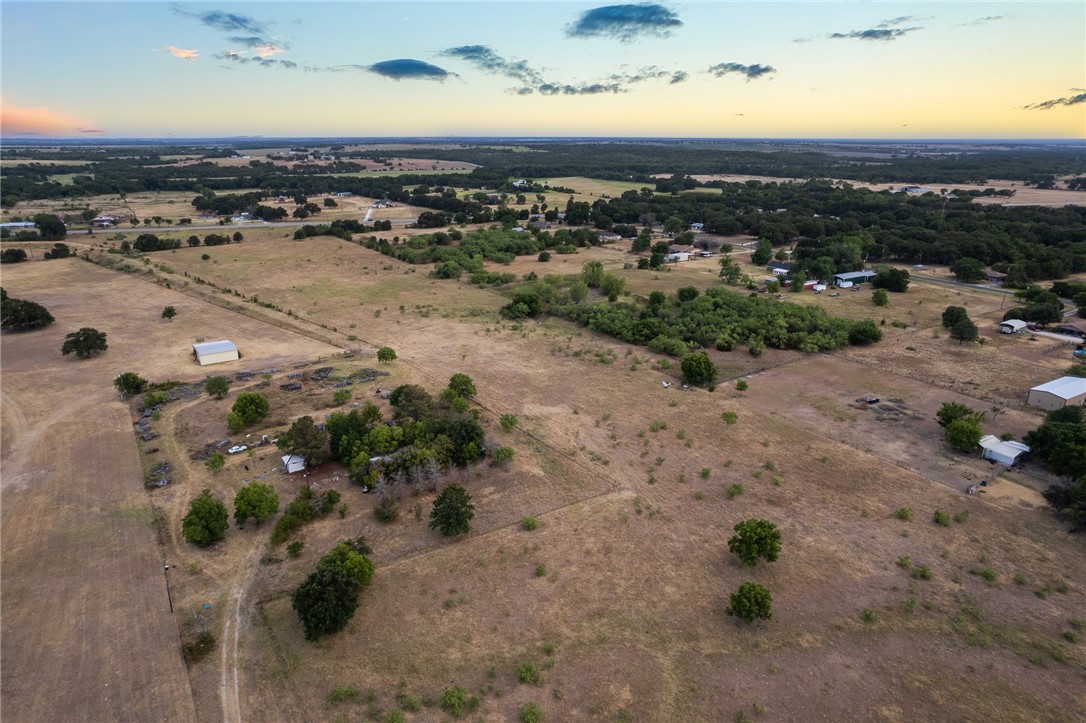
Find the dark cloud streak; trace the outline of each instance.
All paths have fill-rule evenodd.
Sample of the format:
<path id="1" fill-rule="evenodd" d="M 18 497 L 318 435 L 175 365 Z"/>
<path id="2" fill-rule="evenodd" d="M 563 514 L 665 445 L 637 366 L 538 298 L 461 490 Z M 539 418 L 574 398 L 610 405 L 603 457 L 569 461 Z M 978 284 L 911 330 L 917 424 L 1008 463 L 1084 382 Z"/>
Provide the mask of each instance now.
<path id="1" fill-rule="evenodd" d="M 1067 106 L 1072 106 L 1086 103 L 1086 91 L 1072 96 L 1047 100 L 1037 103 L 1024 106 L 1021 109 L 1028 110 L 1049 110 L 1056 107 Z"/>
<path id="2" fill-rule="evenodd" d="M 421 61 L 413 59 L 393 59 L 378 62 L 368 66 L 353 66 L 381 76 L 395 80 L 410 79 L 419 79 L 443 81 L 449 77 L 456 75 L 437 66 Z"/>
<path id="3" fill-rule="evenodd" d="M 917 26 L 905 28 L 892 28 L 880 27 L 843 33 L 836 32 L 826 36 L 831 39 L 854 39 L 870 41 L 892 41 L 909 33 L 923 28 Z"/>
<path id="4" fill-rule="evenodd" d="M 640 36 L 667 37 L 674 28 L 681 27 L 683 23 L 674 12 L 662 5 L 651 3 L 609 5 L 584 12 L 574 23 L 567 27 L 566 33 L 568 37 L 584 38 L 605 37 L 617 39 L 622 42 L 630 42 Z"/>
<path id="5" fill-rule="evenodd" d="M 707 72 L 718 78 L 730 74 L 734 74 L 743 75 L 748 81 L 778 72 L 775 68 L 771 66 L 758 64 L 748 65 L 732 62 L 720 63 L 709 67 Z"/>

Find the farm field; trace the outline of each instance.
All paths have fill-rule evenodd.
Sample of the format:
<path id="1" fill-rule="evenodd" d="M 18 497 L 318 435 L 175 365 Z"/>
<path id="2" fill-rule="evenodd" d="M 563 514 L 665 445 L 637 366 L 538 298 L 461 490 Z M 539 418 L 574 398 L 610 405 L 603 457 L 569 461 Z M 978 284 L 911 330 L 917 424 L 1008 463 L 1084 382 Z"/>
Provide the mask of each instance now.
<path id="1" fill-rule="evenodd" d="M 177 617 L 170 614 L 163 576 L 163 560 L 174 561 L 158 544 L 154 512 L 142 485 L 143 471 L 135 445 L 128 405 L 119 401 L 111 380 L 130 364 L 151 378 L 202 377 L 190 358 L 193 339 L 228 329 L 248 351 L 245 364 L 279 364 L 337 350 L 278 330 L 266 337 L 266 325 L 76 259 L 4 267 L 4 289 L 47 305 L 57 322 L 45 331 L 3 337 L 3 602 L 2 631 L 5 656 L 2 709 L 5 720 L 60 720 L 77 711 L 85 720 L 197 720 L 197 714 L 178 644 Z M 107 332 L 110 349 L 98 358 L 80 362 L 59 354 L 64 334 L 86 324 Z M 172 323 L 157 318 L 164 304 L 174 304 L 180 313 Z"/>
<path id="2" fill-rule="evenodd" d="M 1055 343 L 992 333 L 1001 300 L 996 294 L 916 283 L 884 309 L 872 306 L 869 293 L 786 294 L 781 303 L 818 304 L 849 319 L 887 317 L 883 343 L 820 356 L 769 349 L 762 357 L 710 351 L 723 377 L 715 391 L 681 390 L 676 362 L 554 318 L 512 324 L 497 315 L 507 296 L 465 283 L 430 279 L 428 266 L 415 267 L 332 237 L 291 241 L 289 229 L 267 229 L 235 245 L 147 255 L 149 268 L 168 288 L 75 259 L 5 268 L 4 289 L 44 304 L 58 319 L 47 331 L 4 337 L 4 709 L 15 720 L 47 717 L 52 703 L 8 683 L 38 646 L 61 656 L 52 669 L 71 670 L 82 651 L 55 643 L 122 624 L 159 637 L 139 643 L 168 662 L 81 679 L 71 695 L 114 674 L 171 686 L 159 700 L 181 719 L 356 720 L 405 709 L 407 720 L 445 720 L 435 701 L 457 684 L 479 697 L 470 719 L 511 720 L 522 703 L 537 702 L 550 720 L 906 720 L 969 719 L 1067 721 L 1085 708 L 1086 649 L 1063 636 L 1086 607 L 1086 544 L 1057 521 L 1035 492 L 1045 478 L 1031 466 L 974 497 L 960 491 L 990 469 L 986 463 L 948 450 L 932 417 L 942 401 L 962 401 L 977 409 L 1004 408 L 985 430 L 1023 435 L 1040 417 L 1020 407 L 1025 389 L 1065 369 L 1068 359 L 1044 352 Z M 271 525 L 230 527 L 224 542 L 204 551 L 183 542 L 179 524 L 190 500 L 206 487 L 229 504 L 244 480 L 262 479 L 289 501 L 301 481 L 280 472 L 277 450 L 258 447 L 212 474 L 190 453 L 227 434 L 225 413 L 236 393 L 266 383 L 272 414 L 248 433 L 274 435 L 303 413 L 320 419 L 333 410 L 330 383 L 302 380 L 296 393 L 279 385 L 323 364 L 342 376 L 369 367 L 388 374 L 350 387 L 354 401 L 385 403 L 373 392 L 415 382 L 436 394 L 456 371 L 472 376 L 487 442 L 511 446 L 517 455 L 508 469 L 480 466 L 455 478 L 471 492 L 477 509 L 470 535 L 448 541 L 426 527 L 433 494 L 405 497 L 397 521 L 382 526 L 372 516 L 375 502 L 330 462 L 309 474 L 310 486 L 340 491 L 346 510 L 303 527 L 304 549 L 295 560 L 269 541 Z M 96 578 L 74 577 L 74 564 L 48 580 L 25 560 L 47 547 L 82 544 L 45 525 L 23 559 L 8 546 L 29 526 L 23 508 L 44 519 L 76 480 L 91 483 L 76 462 L 99 446 L 128 460 L 112 474 L 116 491 L 93 500 L 112 528 L 127 527 L 134 588 L 156 612 L 143 624 Z M 288 596 L 334 543 L 361 534 L 373 545 L 376 574 L 348 628 L 315 644 L 305 641 Z M 157 454 L 129 434 L 134 411 L 118 401 L 110 380 L 128 367 L 148 378 L 199 382 L 206 374 L 275 368 L 269 380 L 236 381 L 226 401 L 186 397 L 163 407 Z M 540 261 L 525 256 L 494 271 L 575 274 L 590 259 L 623 276 L 632 294 L 717 285 L 718 259 L 699 259 L 658 272 L 627 270 L 626 243 Z M 97 610 L 72 610 L 41 638 L 8 638 L 35 585 L 56 585 L 50 600 L 88 584 L 99 594 Z M 779 561 L 745 569 L 726 547 L 734 524 L 750 517 L 770 518 L 782 529 L 784 545 Z M 757 580 L 773 590 L 773 619 L 748 626 L 725 614 L 729 595 L 745 580 Z M 226 326 L 245 355 L 240 362 L 205 369 L 191 365 L 189 344 Z M 89 362 L 68 361 L 58 351 L 65 330 L 89 324 L 110 333 L 110 351 Z M 990 343 L 964 347 L 931 331 L 948 303 L 966 306 Z M 185 673 L 176 644 L 196 634 L 195 611 L 217 635 L 217 648 Z M 163 457 L 177 468 L 171 486 L 144 493 L 141 474 Z M 64 438 L 90 439 L 108 412 L 112 437 L 49 459 Z M 112 570 L 111 548 L 82 548 L 79 569 Z M 901 399 L 907 414 L 853 406 L 866 394 Z M 159 572 L 162 556 L 170 561 L 175 614 L 171 621 Z M 399 359 L 381 365 L 369 354 L 382 344 L 394 347 Z M 517 669 L 530 662 L 542 673 L 536 684 L 520 683 Z M 95 407 L 64 383 L 77 372 Z M 935 509 L 956 516 L 947 527 L 932 522 Z M 157 318 L 165 303 L 179 309 L 172 323 Z M 84 513 L 71 501 L 64 530 Z M 517 428 L 502 430 L 501 414 L 516 414 Z M 336 687 L 358 691 L 342 700 L 328 698 Z M 519 525 L 530 514 L 541 522 L 531 533 Z M 165 520 L 156 538 L 153 513 Z M 926 565 L 929 579 L 909 574 Z"/>

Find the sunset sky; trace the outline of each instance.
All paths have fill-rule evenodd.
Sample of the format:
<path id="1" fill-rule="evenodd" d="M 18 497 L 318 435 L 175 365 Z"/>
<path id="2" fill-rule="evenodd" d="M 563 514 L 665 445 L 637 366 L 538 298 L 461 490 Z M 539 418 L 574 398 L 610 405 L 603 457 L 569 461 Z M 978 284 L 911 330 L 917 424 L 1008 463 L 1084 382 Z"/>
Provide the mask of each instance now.
<path id="1" fill-rule="evenodd" d="M 567 2 L 343 2 L 311 3 L 7 2 L 0 3 L 2 34 L 2 132 L 4 137 L 407 136 L 586 136 L 874 138 L 1086 138 L 1086 2 L 685 2 L 618 4 Z"/>

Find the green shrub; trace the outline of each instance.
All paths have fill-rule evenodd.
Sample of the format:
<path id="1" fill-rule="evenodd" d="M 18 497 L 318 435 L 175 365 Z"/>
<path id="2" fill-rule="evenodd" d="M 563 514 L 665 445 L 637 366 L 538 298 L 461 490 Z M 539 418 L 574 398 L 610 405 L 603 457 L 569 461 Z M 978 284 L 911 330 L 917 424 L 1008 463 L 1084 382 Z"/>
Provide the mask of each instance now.
<path id="1" fill-rule="evenodd" d="M 326 698 L 326 705 L 329 707 L 334 707 L 346 702 L 352 702 L 358 699 L 359 695 L 359 691 L 356 687 L 348 685 L 341 685 L 333 688 L 328 694 Z"/>
<path id="2" fill-rule="evenodd" d="M 518 715 L 521 723 L 541 723 L 544 719 L 543 711 L 539 705 L 533 702 L 526 702 L 519 708 Z"/>
<path id="3" fill-rule="evenodd" d="M 943 512 L 936 509 L 933 514 L 933 521 L 937 524 L 941 526 L 950 526 L 950 516 Z"/>
<path id="4" fill-rule="evenodd" d="M 894 512 L 894 516 L 899 520 L 906 521 L 910 521 L 912 518 L 912 512 L 911 508 L 905 507 L 901 507 Z"/>
<path id="5" fill-rule="evenodd" d="M 510 431 L 518 425 L 518 418 L 512 414 L 502 414 L 500 417 L 500 425 L 503 430 L 507 432 Z"/>
<path id="6" fill-rule="evenodd" d="M 533 663 L 526 663 L 518 667 L 517 672 L 518 679 L 521 683 L 537 685 L 542 685 L 544 681 L 544 677 L 538 666 Z"/>
<path id="7" fill-rule="evenodd" d="M 305 545 L 304 540 L 299 539 L 291 542 L 287 547 L 287 552 L 290 557 L 295 558 L 299 557 Z"/>
<path id="8" fill-rule="evenodd" d="M 164 404 L 170 401 L 170 396 L 167 392 L 161 391 L 150 391 L 145 394 L 144 399 L 144 408 L 151 408 L 161 404 Z"/>
<path id="9" fill-rule="evenodd" d="M 521 528 L 526 531 L 535 531 L 539 526 L 539 522 L 537 518 L 532 516 L 527 516 L 521 519 Z"/>
<path id="10" fill-rule="evenodd" d="M 738 417 L 737 413 L 730 411 L 726 411 L 721 414 L 721 418 L 726 424 L 731 425 L 736 424 Z"/>
<path id="11" fill-rule="evenodd" d="M 478 697 L 474 695 L 469 697 L 466 690 L 460 686 L 456 686 L 444 692 L 440 701 L 440 707 L 454 717 L 458 717 L 468 710 L 473 709 L 478 706 Z"/>
<path id="12" fill-rule="evenodd" d="M 739 483 L 735 483 L 730 486 L 726 492 L 727 499 L 733 499 L 743 493 L 743 485 Z"/>

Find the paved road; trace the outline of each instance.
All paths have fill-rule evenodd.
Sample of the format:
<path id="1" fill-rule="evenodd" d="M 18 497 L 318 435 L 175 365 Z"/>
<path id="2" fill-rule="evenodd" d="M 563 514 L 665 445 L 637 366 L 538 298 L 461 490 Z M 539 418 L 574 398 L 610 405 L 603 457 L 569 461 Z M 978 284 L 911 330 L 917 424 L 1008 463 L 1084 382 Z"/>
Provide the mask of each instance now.
<path id="1" fill-rule="evenodd" d="M 184 232 L 190 230 L 222 230 L 227 229 L 236 230 L 284 227 L 298 227 L 309 225 L 329 224 L 336 219 L 308 219 L 301 221 L 262 222 L 249 222 L 221 225 L 223 224 L 190 225 L 165 227 L 127 226 L 119 226 L 92 230 L 94 234 L 109 233 L 151 233 Z M 416 222 L 418 218 L 406 218 L 402 219 L 378 219 L 389 220 L 392 224 L 401 226 Z M 70 230 L 73 236 L 84 235 L 84 231 Z"/>

